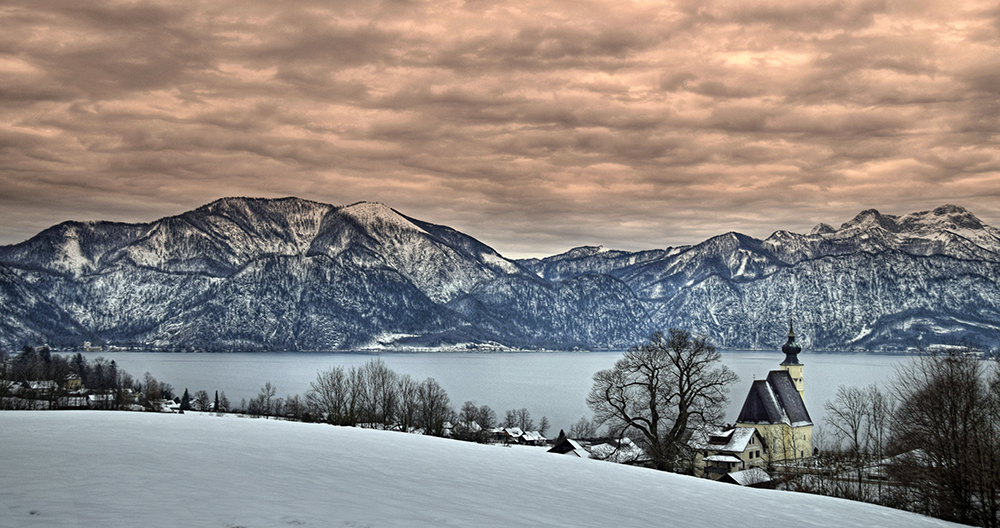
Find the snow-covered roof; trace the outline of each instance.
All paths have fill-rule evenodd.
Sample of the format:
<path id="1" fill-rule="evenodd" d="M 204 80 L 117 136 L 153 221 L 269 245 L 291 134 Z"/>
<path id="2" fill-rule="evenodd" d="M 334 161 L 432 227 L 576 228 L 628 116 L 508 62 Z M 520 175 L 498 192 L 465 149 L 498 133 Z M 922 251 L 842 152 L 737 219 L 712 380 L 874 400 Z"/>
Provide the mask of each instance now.
<path id="1" fill-rule="evenodd" d="M 769 482 L 771 479 L 767 472 L 761 468 L 752 468 L 745 470 L 729 473 L 728 476 L 730 478 L 736 483 L 742 486 L 747 486 Z"/>
<path id="2" fill-rule="evenodd" d="M 748 448 L 750 441 L 757 432 L 756 428 L 747 426 L 737 426 L 725 430 L 712 433 L 706 437 L 702 437 L 698 441 L 691 444 L 695 449 L 701 449 L 710 451 L 734 453 L 742 453 Z"/>
<path id="3" fill-rule="evenodd" d="M 741 459 L 730 455 L 723 455 L 711 455 L 704 458 L 705 461 L 714 462 L 736 463 L 740 463 L 743 461 Z"/>
<path id="4" fill-rule="evenodd" d="M 520 428 L 516 427 L 510 428 L 505 427 L 500 429 L 502 433 L 513 438 L 520 438 L 524 433 Z"/>
<path id="5" fill-rule="evenodd" d="M 547 451 L 551 453 L 563 454 L 580 457 L 581 458 L 589 458 L 590 454 L 578 441 L 567 438 Z"/>
<path id="6" fill-rule="evenodd" d="M 620 463 L 630 463 L 645 458 L 645 451 L 628 438 L 626 437 L 619 440 L 609 440 L 603 443 L 591 446 L 590 450 L 591 458 L 595 458 Z"/>
<path id="7" fill-rule="evenodd" d="M 729 442 L 725 447 L 726 451 L 741 452 L 745 451 L 752 437 L 757 433 L 757 429 L 752 427 L 741 427 L 739 426 L 734 428 Z"/>
<path id="8" fill-rule="evenodd" d="M 540 432 L 536 431 L 525 431 L 521 436 L 522 440 L 536 442 L 547 440 Z"/>

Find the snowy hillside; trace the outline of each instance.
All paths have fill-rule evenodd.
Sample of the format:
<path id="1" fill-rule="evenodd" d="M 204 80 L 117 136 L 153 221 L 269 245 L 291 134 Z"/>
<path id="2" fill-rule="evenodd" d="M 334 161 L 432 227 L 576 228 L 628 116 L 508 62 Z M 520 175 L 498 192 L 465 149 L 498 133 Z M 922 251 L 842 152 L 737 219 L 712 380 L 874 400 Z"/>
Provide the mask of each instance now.
<path id="1" fill-rule="evenodd" d="M 542 449 L 487 446 L 429 437 L 311 424 L 244 419 L 193 413 L 182 415 L 105 412 L 0 412 L 0 526 L 9 527 L 139 526 L 172 528 L 181 526 L 214 527 L 345 526 L 398 527 L 444 526 L 485 527 L 498 525 L 592 527 L 810 526 L 816 528 L 915 528 L 959 525 L 872 505 L 790 492 L 751 489 L 616 464 L 545 453 Z"/>

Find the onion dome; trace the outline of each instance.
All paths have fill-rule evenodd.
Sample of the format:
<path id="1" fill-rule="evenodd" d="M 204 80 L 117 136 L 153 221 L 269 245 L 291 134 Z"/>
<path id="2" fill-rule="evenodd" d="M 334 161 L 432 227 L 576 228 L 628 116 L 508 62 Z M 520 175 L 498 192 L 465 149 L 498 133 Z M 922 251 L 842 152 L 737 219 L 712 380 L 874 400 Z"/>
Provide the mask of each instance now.
<path id="1" fill-rule="evenodd" d="M 801 347 L 795 342 L 795 338 L 792 321 L 790 316 L 789 323 L 789 329 L 788 340 L 782 347 L 782 351 L 786 356 L 785 360 L 780 365 L 800 365 L 797 356 L 800 351 L 801 353 Z"/>

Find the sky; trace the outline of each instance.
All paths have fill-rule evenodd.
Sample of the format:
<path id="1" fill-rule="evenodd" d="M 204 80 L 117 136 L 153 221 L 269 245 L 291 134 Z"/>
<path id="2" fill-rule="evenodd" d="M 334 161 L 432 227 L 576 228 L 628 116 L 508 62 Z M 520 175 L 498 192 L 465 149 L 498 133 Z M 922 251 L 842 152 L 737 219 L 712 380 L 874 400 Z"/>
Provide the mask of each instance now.
<path id="1" fill-rule="evenodd" d="M 820 221 L 837 226 L 867 208 L 900 215 L 949 203 L 964 206 L 990 225 L 1000 225 L 1000 9 L 994 0 L 628 1 L 551 0 L 165 1 L 7 0 L 0 7 L 0 244 L 17 243 L 62 220 L 149 221 L 186 211 L 225 196 L 298 197 L 341 206 L 364 200 L 381 202 L 411 217 L 455 227 L 513 258 L 551 255 L 583 244 L 633 250 L 688 245 L 731 230 L 762 238 L 779 229 L 806 233 Z"/>

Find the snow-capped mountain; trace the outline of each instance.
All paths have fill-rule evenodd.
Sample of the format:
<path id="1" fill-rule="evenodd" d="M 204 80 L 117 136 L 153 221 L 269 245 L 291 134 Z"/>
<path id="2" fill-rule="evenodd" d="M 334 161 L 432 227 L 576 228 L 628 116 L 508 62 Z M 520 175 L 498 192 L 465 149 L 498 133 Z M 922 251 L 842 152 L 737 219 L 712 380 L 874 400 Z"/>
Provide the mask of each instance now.
<path id="1" fill-rule="evenodd" d="M 57 225 L 20 244 L 0 247 L 0 291 L 5 313 L 0 325 L 0 345 L 10 350 L 29 344 L 77 344 L 85 340 L 125 346 L 215 350 L 320 350 L 383 347 L 497 346 L 563 348 L 622 348 L 641 341 L 651 330 L 681 327 L 709 335 L 719 346 L 738 348 L 772 348 L 782 343 L 789 315 L 795 317 L 800 342 L 817 349 L 901 348 L 963 342 L 994 344 L 1000 335 L 1000 232 L 956 205 L 897 217 L 868 210 L 836 228 L 822 223 L 806 235 L 779 231 L 764 240 L 730 232 L 691 246 L 636 252 L 584 247 L 543 259 L 511 261 L 478 240 L 447 227 L 410 218 L 382 204 L 363 202 L 341 207 L 298 199 L 226 198 L 185 213 L 144 224 L 69 222 Z"/>
<path id="2" fill-rule="evenodd" d="M 994 346 L 1000 335 L 1000 230 L 986 225 L 962 207 L 948 205 L 899 217 L 867 209 L 837 229 L 822 223 L 807 234 L 779 231 L 762 241 L 733 232 L 710 239 L 701 244 L 657 252 L 630 253 L 582 248 L 541 260 L 521 261 L 543 278 L 571 279 L 579 270 L 600 270 L 626 282 L 645 305 L 657 327 L 680 326 L 710 335 L 716 343 L 726 347 L 769 348 L 779 345 L 790 315 L 795 317 L 800 341 L 813 348 L 830 349 L 908 348 L 940 344 L 979 344 Z"/>
<path id="3" fill-rule="evenodd" d="M 0 259 L 11 271 L 0 275 L 0 284 L 14 310 L 10 331 L 0 326 L 0 343 L 10 348 L 47 341 L 59 344 L 88 340 L 118 345 L 217 350 L 314 350 L 390 346 L 433 346 L 488 343 L 515 346 L 626 346 L 647 332 L 648 322 L 644 309 L 627 287 L 595 287 L 592 280 L 573 280 L 559 283 L 543 280 L 473 238 L 449 228 L 409 218 L 384 205 L 366 202 L 340 207 L 293 198 L 276 200 L 226 198 L 180 215 L 145 224 L 85 223 L 69 222 L 56 226 L 21 244 L 0 247 Z M 43 299 L 50 301 L 42 321 L 33 327 L 26 316 Z"/>

